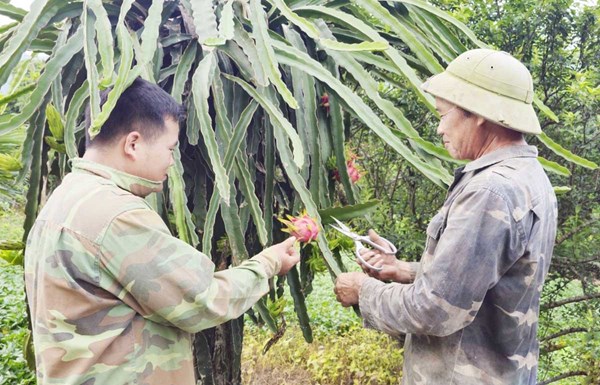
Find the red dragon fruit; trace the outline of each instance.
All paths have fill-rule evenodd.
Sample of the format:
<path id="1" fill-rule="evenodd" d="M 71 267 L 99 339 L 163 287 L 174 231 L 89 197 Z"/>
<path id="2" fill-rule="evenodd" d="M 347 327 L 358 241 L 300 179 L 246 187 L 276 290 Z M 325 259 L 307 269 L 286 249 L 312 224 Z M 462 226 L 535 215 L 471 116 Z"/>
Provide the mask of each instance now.
<path id="1" fill-rule="evenodd" d="M 328 93 L 325 92 L 320 98 L 320 103 L 319 105 L 325 109 L 327 114 L 328 116 L 329 114 L 329 110 L 330 106 L 329 97 Z"/>
<path id="2" fill-rule="evenodd" d="M 357 182 L 361 177 L 362 176 L 354 161 L 355 158 L 352 158 L 346 161 L 347 172 L 351 181 L 353 184 Z M 338 169 L 336 169 L 332 170 L 333 176 L 336 181 L 340 182 L 340 177 Z"/>
<path id="3" fill-rule="evenodd" d="M 347 172 L 349 176 L 352 183 L 356 183 L 361 177 L 361 175 L 359 171 L 354 162 L 354 159 L 349 159 L 346 164 L 347 168 Z"/>
<path id="4" fill-rule="evenodd" d="M 295 217 L 287 215 L 288 220 L 282 219 L 278 219 L 288 227 L 281 230 L 295 236 L 301 243 L 308 243 L 317 239 L 320 229 L 315 219 L 311 217 L 304 211 L 299 216 Z"/>

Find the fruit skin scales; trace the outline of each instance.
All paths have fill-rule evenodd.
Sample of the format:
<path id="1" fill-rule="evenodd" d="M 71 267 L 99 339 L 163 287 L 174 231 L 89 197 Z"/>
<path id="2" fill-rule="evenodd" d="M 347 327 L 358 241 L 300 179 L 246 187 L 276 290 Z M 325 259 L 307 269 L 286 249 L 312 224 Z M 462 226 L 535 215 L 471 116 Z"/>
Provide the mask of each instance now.
<path id="1" fill-rule="evenodd" d="M 281 230 L 295 237 L 302 243 L 308 243 L 316 240 L 320 230 L 318 225 L 315 219 L 311 217 L 304 211 L 299 216 L 295 217 L 287 214 L 287 219 L 278 219 L 284 224 L 288 227 Z"/>

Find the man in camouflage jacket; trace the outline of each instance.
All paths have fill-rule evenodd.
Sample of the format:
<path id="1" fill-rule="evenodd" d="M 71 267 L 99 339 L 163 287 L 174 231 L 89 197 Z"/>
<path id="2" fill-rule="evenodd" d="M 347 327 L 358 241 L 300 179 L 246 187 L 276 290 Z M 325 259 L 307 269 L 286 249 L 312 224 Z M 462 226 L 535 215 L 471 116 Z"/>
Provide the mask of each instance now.
<path id="1" fill-rule="evenodd" d="M 436 97 L 436 107 L 441 116 L 438 132 L 452 157 L 473 160 L 457 170 L 443 206 L 428 226 L 425 250 L 419 264 L 397 261 L 394 256 L 372 251 L 364 252 L 363 259 L 382 270 L 363 268 L 370 277 L 362 273 L 344 273 L 337 279 L 335 290 L 338 300 L 347 306 L 358 303 L 366 326 L 394 335 L 406 334 L 403 384 L 426 385 L 535 385 L 538 355 L 537 328 L 540 294 L 550 263 L 556 231 L 556 199 L 551 185 L 538 161 L 536 147 L 526 146 L 522 133 L 540 134 L 540 125 L 532 108 L 533 88 L 530 74 L 522 64 L 506 53 L 484 49 L 478 49 L 463 53 L 449 65 L 445 72 L 432 78 L 422 88 Z M 378 241 L 378 235 L 371 230 L 371 239 Z"/>
<path id="2" fill-rule="evenodd" d="M 161 218 L 144 199 L 149 193 L 161 191 L 169 166 L 173 164 L 172 151 L 178 143 L 180 105 L 156 85 L 138 79 L 123 94 L 100 133 L 93 141 L 89 139 L 85 156 L 72 162 L 73 171 L 65 177 L 41 211 L 28 237 L 25 260 L 26 286 L 32 316 L 38 380 L 38 385 L 49 384 L 122 385 L 126 384 L 195 385 L 191 341 L 191 334 L 240 316 L 268 291 L 268 279 L 277 274 L 284 274 L 300 259 L 293 247 L 294 238 L 269 248 L 234 268 L 216 272 L 212 261 L 194 248 L 172 236 Z"/>

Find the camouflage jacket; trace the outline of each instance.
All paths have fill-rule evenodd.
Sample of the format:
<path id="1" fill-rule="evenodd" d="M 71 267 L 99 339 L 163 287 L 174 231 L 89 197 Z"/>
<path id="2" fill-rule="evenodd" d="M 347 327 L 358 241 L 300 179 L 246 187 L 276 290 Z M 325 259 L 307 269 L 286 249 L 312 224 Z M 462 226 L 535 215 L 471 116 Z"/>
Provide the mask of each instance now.
<path id="1" fill-rule="evenodd" d="M 367 326 L 395 335 L 407 333 L 402 384 L 427 385 L 536 385 L 538 346 L 536 337 L 541 289 L 549 266 L 556 234 L 557 202 L 551 185 L 536 157 L 537 149 L 529 146 L 512 146 L 492 152 L 458 169 L 443 206 L 427 227 L 427 242 L 414 283 L 408 284 L 386 283 L 370 278 L 365 281 L 360 292 L 360 310 Z"/>
<path id="2" fill-rule="evenodd" d="M 33 332 L 39 385 L 52 384 L 121 385 L 126 384 L 195 385 L 190 334 L 240 316 L 268 291 L 268 278 L 279 272 L 280 258 L 262 253 L 234 268 L 216 272 L 212 261 L 194 248 L 172 236 L 158 214 L 150 208 L 143 197 L 162 188 L 162 184 L 135 177 L 89 161 L 78 159 L 73 161 L 73 172 L 67 175 L 42 209 L 28 237 L 25 259 L 26 287 L 33 320 Z"/>

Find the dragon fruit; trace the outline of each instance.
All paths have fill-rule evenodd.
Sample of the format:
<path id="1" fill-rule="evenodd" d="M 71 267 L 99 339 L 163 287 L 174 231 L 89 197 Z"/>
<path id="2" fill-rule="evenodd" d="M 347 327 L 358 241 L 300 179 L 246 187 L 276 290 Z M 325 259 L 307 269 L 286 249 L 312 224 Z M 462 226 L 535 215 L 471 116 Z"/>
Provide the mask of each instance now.
<path id="1" fill-rule="evenodd" d="M 299 216 L 295 217 L 287 215 L 288 220 L 282 219 L 278 219 L 288 227 L 281 230 L 295 236 L 301 243 L 308 243 L 316 240 L 320 230 L 318 225 L 315 219 L 311 217 L 304 211 Z"/>
<path id="2" fill-rule="evenodd" d="M 354 159 L 349 159 L 346 164 L 347 168 L 347 172 L 349 176 L 352 183 L 356 183 L 361 177 L 361 175 L 359 171 L 354 162 Z"/>
<path id="3" fill-rule="evenodd" d="M 353 184 L 357 182 L 361 177 L 362 176 L 357 166 L 354 162 L 354 158 L 350 158 L 352 159 L 347 160 L 346 164 L 347 172 L 351 181 Z M 338 169 L 334 169 L 332 172 L 333 176 L 336 181 L 340 182 L 340 177 Z"/>

